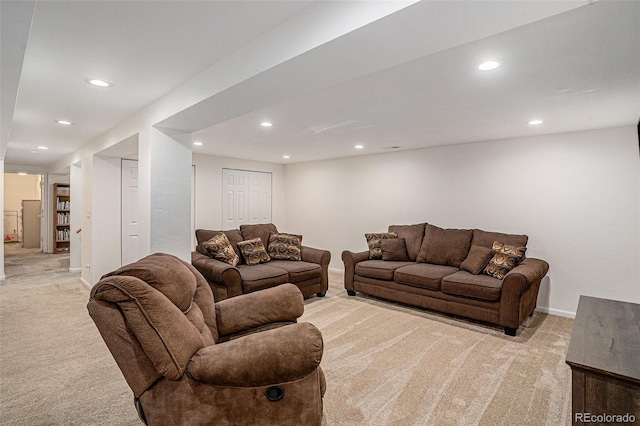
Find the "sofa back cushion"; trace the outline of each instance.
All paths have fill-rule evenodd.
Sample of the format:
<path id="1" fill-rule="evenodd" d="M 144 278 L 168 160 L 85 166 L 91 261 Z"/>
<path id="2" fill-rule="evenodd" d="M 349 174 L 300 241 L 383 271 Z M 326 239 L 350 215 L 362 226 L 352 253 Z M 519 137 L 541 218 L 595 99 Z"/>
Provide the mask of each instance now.
<path id="1" fill-rule="evenodd" d="M 417 257 L 417 262 L 459 267 L 466 258 L 470 248 L 473 235 L 473 230 L 456 229 L 443 229 L 429 224 L 426 226 L 424 239 Z"/>
<path id="2" fill-rule="evenodd" d="M 224 233 L 231 244 L 234 250 L 241 260 L 242 261 L 241 253 L 237 245 L 238 242 L 243 241 L 242 233 L 237 229 L 221 231 L 223 230 L 212 230 L 196 229 L 196 236 L 198 247 L 197 251 L 203 254 L 208 255 L 207 251 L 202 249 L 202 244 L 217 235 Z"/>
<path id="3" fill-rule="evenodd" d="M 426 223 L 419 223 L 421 224 L 405 225 L 390 225 L 388 229 L 389 233 L 396 233 L 399 238 L 404 238 L 408 255 L 410 261 L 415 261 L 420 250 L 425 231 Z"/>
<path id="4" fill-rule="evenodd" d="M 494 232 L 489 232 L 477 229 L 473 229 L 473 234 L 472 245 L 477 245 L 492 249 L 493 244 L 496 240 L 505 244 L 520 247 L 526 247 L 528 240 L 528 235 L 509 234 Z"/>
<path id="5" fill-rule="evenodd" d="M 242 237 L 243 241 L 251 240 L 256 238 L 260 238 L 266 249 L 268 245 L 270 233 L 279 233 L 275 225 L 271 223 L 267 224 L 250 224 L 240 225 L 240 230 Z"/>

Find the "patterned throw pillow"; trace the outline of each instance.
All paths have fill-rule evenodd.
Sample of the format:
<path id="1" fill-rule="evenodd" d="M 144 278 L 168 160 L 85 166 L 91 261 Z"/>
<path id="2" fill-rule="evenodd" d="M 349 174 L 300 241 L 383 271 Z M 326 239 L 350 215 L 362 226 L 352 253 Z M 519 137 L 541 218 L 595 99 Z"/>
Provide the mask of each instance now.
<path id="1" fill-rule="evenodd" d="M 267 253 L 261 238 L 256 238 L 254 239 L 248 240 L 240 242 L 237 244 L 244 258 L 247 265 L 256 265 L 260 263 L 265 263 L 270 261 L 271 259 Z"/>
<path id="2" fill-rule="evenodd" d="M 301 261 L 301 246 L 302 236 L 293 234 L 281 233 L 270 233 L 269 238 L 267 252 L 271 259 L 276 259 L 297 261 Z"/>
<path id="3" fill-rule="evenodd" d="M 386 239 L 396 238 L 398 237 L 397 233 L 391 232 L 385 233 L 366 233 L 365 236 L 369 249 L 369 259 L 382 259 L 382 255 L 381 240 Z"/>
<path id="4" fill-rule="evenodd" d="M 215 236 L 203 243 L 202 246 L 208 253 L 208 255 L 216 259 L 227 263 L 233 266 L 236 266 L 241 261 L 232 246 L 226 234 L 222 233 Z"/>
<path id="5" fill-rule="evenodd" d="M 506 274 L 521 262 L 525 255 L 526 247 L 518 247 L 495 241 L 492 246 L 493 256 L 484 270 L 484 273 L 498 279 L 503 279 Z"/>

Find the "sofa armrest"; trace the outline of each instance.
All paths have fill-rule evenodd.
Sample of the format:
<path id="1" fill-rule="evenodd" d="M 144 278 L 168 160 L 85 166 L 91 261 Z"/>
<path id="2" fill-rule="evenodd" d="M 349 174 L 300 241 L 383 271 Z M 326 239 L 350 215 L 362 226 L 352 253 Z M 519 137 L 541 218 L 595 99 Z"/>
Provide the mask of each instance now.
<path id="1" fill-rule="evenodd" d="M 545 276 L 549 268 L 548 263 L 542 260 L 533 258 L 525 258 L 520 264 L 505 275 L 503 283 L 503 290 L 507 287 L 513 287 L 515 294 L 522 294 L 529 289 L 530 286 L 539 281 Z"/>
<path id="2" fill-rule="evenodd" d="M 305 246 L 301 246 L 301 260 L 312 263 L 318 264 L 322 266 L 328 266 L 330 262 L 331 258 L 331 253 L 326 250 L 318 249 Z"/>
<path id="3" fill-rule="evenodd" d="M 299 380 L 313 373 L 319 366 L 323 351 L 323 343 L 320 331 L 310 323 L 296 323 L 250 335 L 224 343 L 205 347 L 196 352 L 187 367 L 188 374 L 195 380 L 216 386 L 235 387 L 257 387 Z"/>
<path id="4" fill-rule="evenodd" d="M 223 300 L 215 304 L 217 328 L 221 336 L 226 336 L 245 331 L 264 325 L 277 322 L 294 322 L 304 313 L 304 302 L 302 294 L 298 287 L 292 284 L 283 284 L 275 287 L 254 292 Z"/>
<path id="5" fill-rule="evenodd" d="M 238 269 L 226 263 L 194 251 L 191 255 L 191 263 L 205 278 L 208 282 L 217 284 L 226 288 L 227 297 L 234 297 L 242 294 L 241 277 Z"/>
<path id="6" fill-rule="evenodd" d="M 369 259 L 369 251 L 357 252 L 353 252 L 346 250 L 342 252 L 342 258 L 344 265 L 344 286 L 347 291 L 354 291 L 354 288 L 353 284 L 355 271 L 355 265 L 359 262 L 364 261 Z"/>
<path id="7" fill-rule="evenodd" d="M 500 324 L 505 327 L 517 329 L 527 316 L 532 313 L 535 308 L 541 280 L 546 274 L 549 268 L 548 263 L 540 259 L 526 258 L 522 263 L 505 275 L 502 285 L 502 291 L 500 303 Z"/>
<path id="8" fill-rule="evenodd" d="M 301 248 L 301 260 L 320 265 L 322 270 L 321 281 L 321 289 L 318 295 L 324 295 L 328 289 L 329 285 L 329 276 L 328 269 L 331 258 L 331 252 L 326 250 L 325 250 L 303 246 Z"/>

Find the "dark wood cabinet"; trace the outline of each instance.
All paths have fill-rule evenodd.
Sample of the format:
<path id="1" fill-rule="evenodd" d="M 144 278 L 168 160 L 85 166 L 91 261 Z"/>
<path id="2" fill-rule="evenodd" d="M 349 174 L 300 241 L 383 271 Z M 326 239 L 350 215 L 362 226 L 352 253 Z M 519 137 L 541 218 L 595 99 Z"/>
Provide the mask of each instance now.
<path id="1" fill-rule="evenodd" d="M 572 370 L 572 421 L 573 425 L 594 424 L 640 422 L 640 304 L 616 301 L 585 296 L 581 296 L 579 302 L 566 360 Z"/>

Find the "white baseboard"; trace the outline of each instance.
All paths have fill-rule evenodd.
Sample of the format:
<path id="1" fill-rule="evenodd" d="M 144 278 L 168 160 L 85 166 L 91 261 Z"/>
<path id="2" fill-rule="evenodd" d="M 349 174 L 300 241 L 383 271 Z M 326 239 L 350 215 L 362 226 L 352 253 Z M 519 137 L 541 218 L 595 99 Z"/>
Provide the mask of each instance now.
<path id="1" fill-rule="evenodd" d="M 79 273 L 81 272 L 81 268 L 69 268 L 69 272 L 72 273 Z"/>
<path id="2" fill-rule="evenodd" d="M 552 309 L 547 307 L 543 307 L 537 306 L 536 311 L 548 314 L 560 316 L 570 318 L 575 318 L 575 312 L 563 311 L 564 310 Z"/>
<path id="3" fill-rule="evenodd" d="M 81 283 L 89 290 L 93 289 L 92 288 L 92 284 L 91 286 L 84 278 L 80 278 Z"/>

